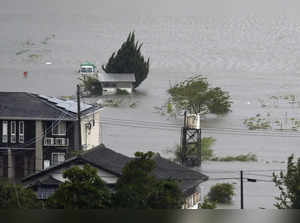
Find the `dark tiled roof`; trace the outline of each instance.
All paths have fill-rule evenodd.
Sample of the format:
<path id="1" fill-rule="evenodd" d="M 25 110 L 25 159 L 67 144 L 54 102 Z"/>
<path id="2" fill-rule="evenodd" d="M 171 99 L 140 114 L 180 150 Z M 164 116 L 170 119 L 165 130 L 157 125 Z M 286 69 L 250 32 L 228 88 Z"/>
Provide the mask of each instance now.
<path id="1" fill-rule="evenodd" d="M 154 158 L 156 165 L 154 170 L 154 174 L 157 178 L 162 179 L 175 179 L 179 181 L 180 188 L 184 191 L 186 191 L 191 188 L 198 185 L 200 183 L 205 181 L 209 178 L 199 172 L 195 171 L 179 165 L 171 161 L 161 157 L 157 154 Z"/>
<path id="2" fill-rule="evenodd" d="M 42 185 L 53 186 L 57 186 L 62 183 L 60 182 L 62 181 L 60 181 L 56 179 L 51 176 L 50 176 L 46 177 L 46 178 L 39 181 L 38 181 L 33 185 L 32 186 Z"/>
<path id="3" fill-rule="evenodd" d="M 76 114 L 65 109 L 59 107 L 54 103 L 52 103 L 46 99 L 39 96 L 35 94 L 23 92 L 0 92 L 0 118 L 4 119 L 13 118 L 18 118 L 26 120 L 26 119 L 41 120 L 57 120 L 55 119 L 64 120 L 76 120 L 77 118 Z"/>
<path id="4" fill-rule="evenodd" d="M 184 191 L 191 187 L 191 186 L 195 186 L 202 182 L 208 180 L 207 176 L 204 175 L 198 172 L 179 165 L 166 159 L 159 156 L 160 155 L 156 155 L 153 159 L 156 163 L 154 171 L 154 175 L 159 179 L 175 179 L 179 181 L 181 189 Z M 122 175 L 122 170 L 126 163 L 133 159 L 107 148 L 103 145 L 100 145 L 84 153 L 81 157 L 88 162 L 108 171 L 114 173 L 118 175 Z"/>
<path id="5" fill-rule="evenodd" d="M 122 170 L 126 163 L 130 161 L 132 159 L 131 158 L 107 148 L 103 145 L 98 145 L 100 146 L 95 147 L 80 155 L 81 158 L 86 161 L 91 163 L 92 164 L 113 173 L 117 175 L 121 175 L 122 174 Z"/>
<path id="6" fill-rule="evenodd" d="M 49 168 L 40 172 L 24 178 L 23 182 L 29 181 L 37 177 L 45 175 L 47 173 L 60 168 L 74 162 L 87 163 L 107 171 L 118 176 L 122 175 L 122 169 L 129 161 L 133 159 L 122 154 L 116 152 L 102 145 L 96 147 L 66 161 L 55 166 Z M 155 160 L 156 166 L 153 174 L 159 179 L 175 179 L 179 181 L 179 185 L 183 192 L 185 193 L 197 186 L 200 183 L 206 181 L 208 177 L 196 171 L 188 169 L 161 157 L 157 154 L 153 159 Z"/>
<path id="7" fill-rule="evenodd" d="M 32 94 L 23 92 L 0 92 L 0 117 L 26 118 L 28 118 L 55 119 L 62 116 L 62 112 L 54 107 L 47 104 Z M 70 115 L 66 115 L 70 120 L 74 118 Z"/>

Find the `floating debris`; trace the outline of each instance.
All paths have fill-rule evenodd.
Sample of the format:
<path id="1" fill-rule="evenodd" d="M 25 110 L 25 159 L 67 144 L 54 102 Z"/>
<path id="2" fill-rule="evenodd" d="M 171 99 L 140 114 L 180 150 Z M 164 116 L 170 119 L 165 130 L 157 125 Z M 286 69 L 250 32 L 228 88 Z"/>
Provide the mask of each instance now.
<path id="1" fill-rule="evenodd" d="M 25 53 L 31 50 L 27 49 L 24 49 L 26 50 L 23 50 L 16 52 L 16 55 L 20 55 Z"/>
<path id="2" fill-rule="evenodd" d="M 33 54 L 29 55 L 29 58 L 33 59 L 37 59 L 41 57 L 41 55 L 36 54 Z"/>

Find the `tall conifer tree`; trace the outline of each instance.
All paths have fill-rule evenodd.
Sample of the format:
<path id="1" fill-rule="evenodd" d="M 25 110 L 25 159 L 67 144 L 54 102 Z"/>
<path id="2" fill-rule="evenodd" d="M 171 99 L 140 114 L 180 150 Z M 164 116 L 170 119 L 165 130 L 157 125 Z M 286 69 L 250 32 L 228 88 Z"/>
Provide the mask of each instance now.
<path id="1" fill-rule="evenodd" d="M 102 66 L 102 69 L 107 73 L 135 73 L 136 82 L 134 84 L 134 88 L 138 87 L 147 77 L 149 70 L 149 63 L 150 59 L 145 60 L 141 52 L 142 43 L 135 41 L 135 36 L 134 32 L 131 32 L 126 40 L 118 51 L 117 54 L 114 52 L 107 62 L 107 64 Z"/>

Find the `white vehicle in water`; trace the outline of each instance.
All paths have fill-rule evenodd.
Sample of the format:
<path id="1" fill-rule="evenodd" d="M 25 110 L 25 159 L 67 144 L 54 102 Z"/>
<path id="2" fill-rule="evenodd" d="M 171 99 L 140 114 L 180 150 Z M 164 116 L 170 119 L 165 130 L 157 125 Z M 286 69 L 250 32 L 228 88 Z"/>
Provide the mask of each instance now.
<path id="1" fill-rule="evenodd" d="M 89 62 L 84 62 L 86 63 L 82 63 L 80 66 L 79 72 L 83 77 L 85 80 L 88 76 L 91 77 L 97 78 L 98 71 L 96 66 L 93 64 Z"/>

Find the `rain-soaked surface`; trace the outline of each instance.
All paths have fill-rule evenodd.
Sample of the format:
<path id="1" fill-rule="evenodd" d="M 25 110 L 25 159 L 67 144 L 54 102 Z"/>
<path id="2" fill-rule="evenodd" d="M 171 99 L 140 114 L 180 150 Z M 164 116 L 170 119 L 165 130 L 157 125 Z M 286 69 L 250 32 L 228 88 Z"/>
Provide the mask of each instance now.
<path id="1" fill-rule="evenodd" d="M 292 11 L 282 10 L 282 15 L 271 13 L 266 16 L 249 12 L 240 13 L 235 4 L 234 13 L 230 14 L 230 5 L 224 8 L 224 13 L 217 4 L 202 5 L 193 1 L 191 17 L 187 5 L 158 3 L 158 11 L 146 1 L 135 1 L 135 7 L 128 9 L 120 2 L 119 8 L 108 1 L 88 1 L 84 4 L 75 4 L 70 0 L 41 2 L 32 0 L 25 1 L 9 0 L 1 0 L 0 17 L 0 91 L 26 91 L 58 96 L 74 94 L 79 75 L 76 71 L 80 63 L 87 60 L 95 63 L 100 68 L 105 63 L 112 52 L 118 49 L 130 31 L 135 31 L 137 39 L 143 42 L 142 53 L 151 59 L 150 72 L 146 80 L 122 106 L 115 108 L 104 108 L 102 116 L 102 132 L 103 142 L 112 149 L 127 155 L 133 155 L 136 150 L 159 152 L 168 158 L 172 155 L 166 151 L 173 149 L 179 142 L 181 120 L 159 115 L 153 107 L 162 105 L 167 99 L 166 91 L 170 85 L 194 74 L 204 74 L 213 86 L 219 86 L 229 92 L 233 101 L 232 112 L 222 117 L 208 116 L 201 121 L 203 135 L 217 138 L 213 148 L 216 155 L 223 156 L 251 153 L 257 154 L 258 162 L 204 162 L 201 170 L 212 179 L 202 185 L 206 193 L 211 185 L 222 181 L 235 183 L 236 193 L 233 204 L 223 208 L 239 208 L 239 171 L 244 169 L 246 177 L 258 179 L 256 183 L 245 182 L 245 208 L 273 208 L 274 198 L 277 192 L 271 180 L 272 172 L 276 170 L 285 169 L 287 157 L 293 153 L 300 157 L 300 132 L 267 132 L 249 133 L 243 123 L 244 119 L 261 114 L 270 113 L 273 120 L 282 120 L 283 126 L 291 118 L 300 119 L 299 104 L 274 104 L 270 98 L 274 96 L 283 98 L 288 95 L 294 95 L 296 101 L 300 100 L 300 34 L 300 22 Z M 274 10 L 280 12 L 280 5 L 276 4 Z M 137 103 L 135 108 L 130 107 L 130 103 Z M 233 179 L 220 180 L 220 178 L 237 178 Z M 28 72 L 25 78 L 23 72 Z"/>

